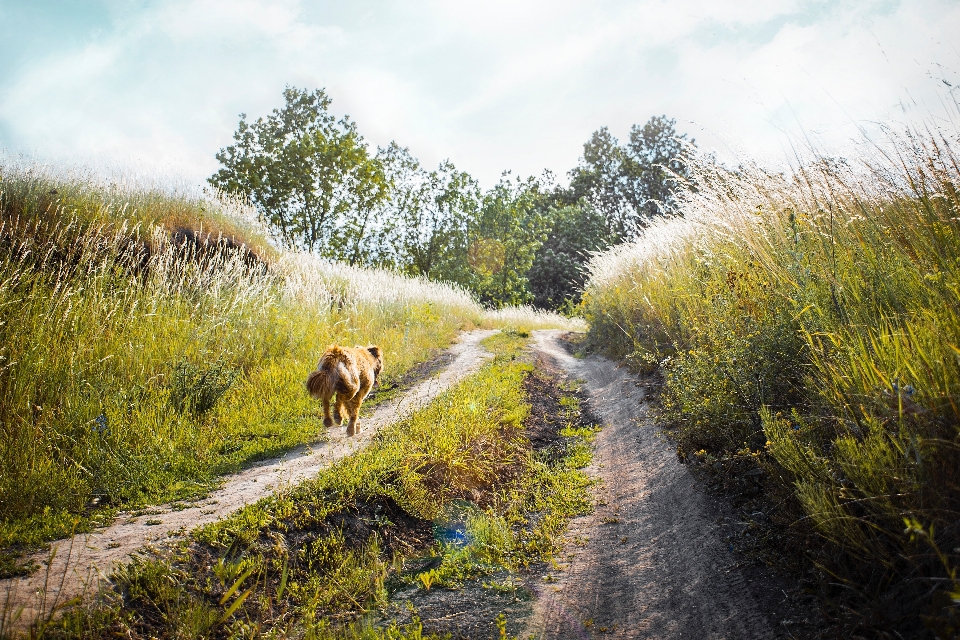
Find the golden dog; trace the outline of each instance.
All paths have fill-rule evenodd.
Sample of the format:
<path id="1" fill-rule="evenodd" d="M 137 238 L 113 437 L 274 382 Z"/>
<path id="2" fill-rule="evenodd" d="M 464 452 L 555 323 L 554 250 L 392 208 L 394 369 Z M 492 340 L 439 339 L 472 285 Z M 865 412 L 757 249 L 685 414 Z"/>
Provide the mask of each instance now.
<path id="1" fill-rule="evenodd" d="M 310 374 L 306 382 L 307 388 L 313 398 L 323 400 L 324 426 L 329 428 L 335 423 L 340 426 L 345 411 L 349 419 L 347 427 L 347 435 L 352 436 L 360 431 L 358 415 L 361 403 L 368 394 L 380 374 L 383 364 L 382 352 L 378 346 L 358 347 L 341 347 L 334 344 L 327 348 L 320 360 L 315 371 Z M 331 400 L 336 393 L 335 407 L 331 418 Z"/>

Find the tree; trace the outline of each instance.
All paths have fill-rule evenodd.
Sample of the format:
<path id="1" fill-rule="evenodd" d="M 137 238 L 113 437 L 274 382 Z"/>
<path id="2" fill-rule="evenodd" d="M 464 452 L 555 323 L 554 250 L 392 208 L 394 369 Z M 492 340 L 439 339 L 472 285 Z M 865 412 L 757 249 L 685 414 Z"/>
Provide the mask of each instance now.
<path id="1" fill-rule="evenodd" d="M 647 219 L 675 210 L 675 194 L 680 187 L 676 177 L 687 177 L 687 144 L 694 145 L 694 140 L 686 141 L 686 134 L 678 136 L 675 129 L 676 121 L 665 116 L 653 117 L 642 127 L 635 125 L 631 128 L 625 170 L 628 185 L 627 192 L 632 195 L 631 205 Z"/>
<path id="2" fill-rule="evenodd" d="M 212 187 L 247 198 L 287 247 L 305 249 L 335 259 L 358 263 L 366 262 L 364 239 L 370 228 L 374 213 L 388 196 L 389 186 L 380 161 L 371 157 L 354 123 L 346 116 L 337 121 L 328 111 L 330 100 L 322 89 L 312 92 L 289 87 L 284 92 L 285 106 L 250 124 L 242 113 L 234 144 L 223 149 L 215 156 L 223 167 L 208 180 Z"/>
<path id="3" fill-rule="evenodd" d="M 539 248 L 550 230 L 551 219 L 544 213 L 541 205 L 543 197 L 539 183 L 534 178 L 510 180 L 506 172 L 499 183 L 484 196 L 482 206 L 476 220 L 470 227 L 470 244 L 468 250 L 468 262 L 473 272 L 473 281 L 470 288 L 476 292 L 482 301 L 495 307 L 530 303 L 533 298 L 528 286 L 527 275 Z"/>
<path id="4" fill-rule="evenodd" d="M 585 265 L 592 252 L 603 250 L 614 242 L 616 236 L 610 232 L 604 215 L 588 202 L 582 199 L 580 203 L 552 208 L 549 214 L 552 220 L 552 231 L 537 252 L 528 274 L 529 285 L 535 306 L 542 308 L 571 310 L 580 300 L 580 295 L 586 280 Z"/>
<path id="5" fill-rule="evenodd" d="M 453 282 L 469 287 L 472 276 L 467 262 L 469 225 L 476 218 L 481 198 L 477 183 L 468 173 L 458 171 L 450 161 L 443 161 L 435 171 L 425 171 L 407 149 L 393 143 L 380 152 L 392 188 L 388 214 L 384 217 L 393 222 L 389 226 L 389 241 L 384 242 L 385 250 L 390 247 L 393 265 L 411 275 L 421 275 L 431 279 Z"/>
<path id="6" fill-rule="evenodd" d="M 579 166 L 570 171 L 570 188 L 563 200 L 570 205 L 575 205 L 581 201 L 587 201 L 606 218 L 608 228 L 611 234 L 620 239 L 625 239 L 632 236 L 636 223 L 636 212 L 626 194 L 627 186 L 625 171 L 626 154 L 616 138 L 604 126 L 591 135 L 590 139 L 584 144 L 584 153 Z"/>
<path id="7" fill-rule="evenodd" d="M 606 218 L 609 231 L 620 241 L 631 239 L 651 218 L 675 211 L 675 195 L 680 187 L 677 177 L 686 178 L 687 146 L 695 144 L 693 140 L 687 142 L 686 134 L 678 136 L 675 129 L 675 121 L 664 116 L 652 117 L 644 126 L 634 125 L 631 129 L 629 143 L 623 147 L 605 126 L 594 133 L 584 146 L 584 154 L 579 165 L 570 172 L 571 184 L 561 200 L 567 204 L 574 204 L 583 199 L 589 202 Z"/>

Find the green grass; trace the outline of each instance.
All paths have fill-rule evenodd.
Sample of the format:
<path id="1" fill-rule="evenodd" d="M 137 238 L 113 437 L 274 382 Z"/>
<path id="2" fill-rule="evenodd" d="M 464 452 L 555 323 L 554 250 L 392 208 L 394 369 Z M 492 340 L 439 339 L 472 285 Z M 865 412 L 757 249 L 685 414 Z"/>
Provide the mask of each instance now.
<path id="1" fill-rule="evenodd" d="M 468 295 L 452 287 L 320 262 L 307 256 L 279 253 L 217 203 L 61 181 L 4 166 L 0 176 L 0 575 L 22 571 L 16 558 L 26 548 L 97 525 L 118 509 L 198 496 L 216 485 L 218 477 L 257 460 L 324 436 L 317 404 L 304 392 L 303 381 L 328 343 L 380 344 L 386 355 L 385 385 L 451 342 L 458 329 L 481 322 L 482 310 Z M 178 245 L 168 231 L 191 220 L 230 231 L 236 245 Z M 255 259 L 239 242 L 255 247 Z"/>
<path id="2" fill-rule="evenodd" d="M 371 445 L 323 471 L 314 479 L 244 509 L 218 523 L 201 528 L 170 557 L 133 562 L 115 573 L 116 592 L 68 613 L 45 632 L 52 637 L 103 637 L 114 633 L 179 637 L 302 637 L 420 638 L 420 626 L 376 628 L 367 623 L 345 628 L 347 621 L 388 602 L 391 580 L 433 588 L 455 588 L 461 583 L 505 568 L 516 570 L 551 556 L 570 517 L 590 509 L 587 491 L 590 481 L 579 469 L 590 462 L 589 441 L 596 429 L 579 424 L 579 404 L 570 388 L 562 401 L 563 434 L 572 440 L 567 455 L 548 460 L 531 449 L 522 427 L 530 409 L 522 383 L 532 368 L 521 349 L 527 339 L 517 332 L 501 332 L 485 343 L 496 355 L 495 360 L 424 408 L 378 433 Z M 433 525 L 463 513 L 469 522 L 467 544 L 451 545 L 434 540 Z M 402 574 L 404 558 L 438 556 L 437 571 Z"/>
<path id="3" fill-rule="evenodd" d="M 948 140 L 905 135 L 889 140 L 871 156 L 840 162 L 817 158 L 792 175 L 775 175 L 747 165 L 735 172 L 705 166 L 698 176 L 698 192 L 687 195 L 684 218 L 654 223 L 639 241 L 596 257 L 584 299 L 590 342 L 642 370 L 664 373 L 661 417 L 674 428 L 681 454 L 729 458 L 760 450 L 760 462 L 790 486 L 800 507 L 829 545 L 816 559 L 859 599 L 853 605 L 885 624 L 916 632 L 922 611 L 932 628 L 958 613 L 943 594 L 958 587 L 953 570 L 960 561 L 960 447 L 960 203 L 958 158 Z M 905 520 L 934 528 L 927 538 L 905 535 Z"/>

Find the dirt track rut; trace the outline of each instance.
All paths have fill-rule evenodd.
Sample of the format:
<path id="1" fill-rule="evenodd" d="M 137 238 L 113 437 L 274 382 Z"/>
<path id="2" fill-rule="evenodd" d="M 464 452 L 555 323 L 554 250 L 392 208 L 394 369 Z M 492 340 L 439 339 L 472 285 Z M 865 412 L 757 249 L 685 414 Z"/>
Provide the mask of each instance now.
<path id="1" fill-rule="evenodd" d="M 177 511 L 169 504 L 146 510 L 147 514 L 137 518 L 122 513 L 108 528 L 50 544 L 56 552 L 48 568 L 44 567 L 31 576 L 0 581 L 0 608 L 7 608 L 7 615 L 23 607 L 19 619 L 20 625 L 31 622 L 41 613 L 82 593 L 95 591 L 116 564 L 128 561 L 137 549 L 184 534 L 194 527 L 213 522 L 272 493 L 282 486 L 295 484 L 315 474 L 322 468 L 366 445 L 380 428 L 397 420 L 406 413 L 427 404 L 443 391 L 479 368 L 490 355 L 478 343 L 493 334 L 493 330 L 479 330 L 461 334 L 460 339 L 450 350 L 455 359 L 436 376 L 422 382 L 399 397 L 375 408 L 369 417 L 362 419 L 362 432 L 353 438 L 346 438 L 344 428 L 330 430 L 328 441 L 292 450 L 280 458 L 264 462 L 226 478 L 221 488 L 210 493 L 208 498 Z M 47 564 L 49 553 L 33 558 L 39 564 Z"/>
<path id="2" fill-rule="evenodd" d="M 573 521 L 557 581 L 537 586 L 538 596 L 527 630 L 520 637 L 571 639 L 596 637 L 611 638 L 659 638 L 732 639 L 775 638 L 782 634 L 749 583 L 754 577 L 739 569 L 718 525 L 719 507 L 697 487 L 693 475 L 678 461 L 675 451 L 654 426 L 644 421 L 647 411 L 645 392 L 635 377 L 602 357 L 573 358 L 560 344 L 558 331 L 536 331 L 534 348 L 552 359 L 572 377 L 583 380 L 592 410 L 604 424 L 597 438 L 594 464 L 586 471 L 602 481 L 595 513 Z"/>

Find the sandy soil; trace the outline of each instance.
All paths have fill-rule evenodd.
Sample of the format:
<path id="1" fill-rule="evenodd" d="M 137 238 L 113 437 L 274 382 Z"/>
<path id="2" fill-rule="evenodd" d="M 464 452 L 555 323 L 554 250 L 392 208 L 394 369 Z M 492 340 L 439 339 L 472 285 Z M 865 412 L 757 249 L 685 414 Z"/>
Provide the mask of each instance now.
<path id="1" fill-rule="evenodd" d="M 478 343 L 495 331 L 478 330 L 460 335 L 460 340 L 449 350 L 454 359 L 444 370 L 389 402 L 375 408 L 370 416 L 361 419 L 362 432 L 353 438 L 347 438 L 343 427 L 330 430 L 328 441 L 292 450 L 280 458 L 264 462 L 226 478 L 222 486 L 204 499 L 177 511 L 169 504 L 142 511 L 138 518 L 129 513 L 119 515 L 112 525 L 102 530 L 51 543 L 52 558 L 49 553 L 33 558 L 36 563 L 47 566 L 31 576 L 0 581 L 0 607 L 4 608 L 9 619 L 11 612 L 23 608 L 18 620 L 24 624 L 81 594 L 95 592 L 115 564 L 127 562 L 138 549 L 184 535 L 194 527 L 213 522 L 272 493 L 282 486 L 295 484 L 317 473 L 320 469 L 366 445 L 381 427 L 394 422 L 407 412 L 427 404 L 444 390 L 476 370 L 490 355 Z"/>
<path id="2" fill-rule="evenodd" d="M 595 356 L 577 360 L 562 347 L 557 331 L 534 331 L 535 347 L 574 377 L 584 381 L 592 413 L 604 424 L 597 438 L 594 464 L 586 471 L 603 482 L 597 492 L 598 508 L 591 515 L 572 521 L 561 563 L 562 569 L 534 588 L 538 597 L 522 637 L 577 639 L 593 637 L 626 638 L 718 638 L 740 639 L 790 637 L 782 620 L 790 614 L 776 578 L 755 567 L 745 569 L 726 541 L 731 513 L 697 488 L 694 476 L 679 461 L 672 446 L 646 417 L 645 389 L 637 379 L 611 361 Z"/>

